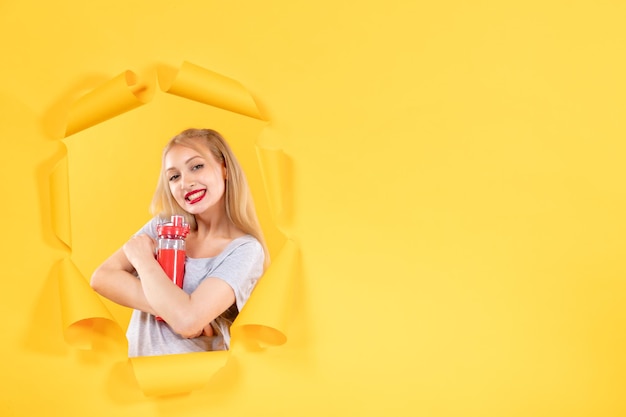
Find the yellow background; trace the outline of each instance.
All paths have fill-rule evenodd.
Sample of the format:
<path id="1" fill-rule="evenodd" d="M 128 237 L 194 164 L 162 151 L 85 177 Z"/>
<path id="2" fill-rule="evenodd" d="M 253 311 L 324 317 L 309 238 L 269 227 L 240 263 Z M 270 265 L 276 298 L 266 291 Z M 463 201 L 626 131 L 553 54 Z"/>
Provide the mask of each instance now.
<path id="1" fill-rule="evenodd" d="M 0 416 L 62 415 L 156 416 L 244 415 L 621 416 L 626 414 L 625 272 L 623 250 L 626 169 L 623 114 L 626 109 L 626 5 L 616 1 L 501 2 L 335 1 L 298 2 L 277 0 L 259 2 L 187 1 L 36 2 L 11 0 L 0 5 L 2 144 L 2 319 Z M 287 344 L 261 352 L 239 352 L 230 373 L 219 373 L 206 388 L 185 395 L 155 399 L 142 395 L 114 345 L 83 352 L 69 347 L 63 338 L 55 265 L 68 253 L 52 231 L 48 180 L 53 167 L 63 152 L 59 134 L 68 106 L 77 96 L 128 69 L 141 73 L 159 62 L 178 67 L 184 59 L 238 80 L 251 92 L 270 121 L 268 138 L 279 143 L 292 162 L 289 233 L 299 246 L 302 265 Z"/>

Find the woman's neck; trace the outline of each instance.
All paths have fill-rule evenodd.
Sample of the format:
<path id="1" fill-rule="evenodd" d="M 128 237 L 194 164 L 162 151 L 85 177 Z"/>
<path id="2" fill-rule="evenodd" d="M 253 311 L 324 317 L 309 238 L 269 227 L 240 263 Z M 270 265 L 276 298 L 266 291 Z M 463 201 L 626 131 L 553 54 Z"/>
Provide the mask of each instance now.
<path id="1" fill-rule="evenodd" d="M 225 212 L 220 216 L 206 216 L 206 212 L 204 216 L 196 216 L 197 229 L 190 234 L 187 239 L 187 253 L 190 258 L 206 258 L 218 255 L 232 240 L 245 234 L 236 227 L 229 219 Z"/>
<path id="2" fill-rule="evenodd" d="M 212 238 L 233 239 L 244 234 L 231 220 L 227 214 L 225 206 L 223 203 L 215 206 L 213 208 L 195 216 L 197 227 L 196 233 L 199 238 Z"/>

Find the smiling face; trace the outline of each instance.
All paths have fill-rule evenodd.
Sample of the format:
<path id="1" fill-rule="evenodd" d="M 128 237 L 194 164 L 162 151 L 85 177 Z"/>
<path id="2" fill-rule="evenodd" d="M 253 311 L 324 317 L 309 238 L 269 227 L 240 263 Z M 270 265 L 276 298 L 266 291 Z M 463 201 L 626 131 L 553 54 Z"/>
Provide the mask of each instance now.
<path id="1" fill-rule="evenodd" d="M 179 145 L 173 145 L 164 157 L 165 173 L 171 193 L 175 200 L 183 209 L 191 214 L 198 215 L 204 213 L 208 210 L 224 209 L 224 199 L 226 170 L 223 163 L 217 161 L 210 151 L 202 152 L 195 149 Z"/>

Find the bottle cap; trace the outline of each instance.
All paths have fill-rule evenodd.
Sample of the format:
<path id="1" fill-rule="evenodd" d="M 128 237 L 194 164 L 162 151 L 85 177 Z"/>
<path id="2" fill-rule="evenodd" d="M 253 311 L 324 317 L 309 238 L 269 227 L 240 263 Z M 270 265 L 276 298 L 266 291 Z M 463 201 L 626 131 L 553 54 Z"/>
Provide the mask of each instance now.
<path id="1" fill-rule="evenodd" d="M 177 215 L 173 215 L 171 218 L 171 222 L 157 225 L 157 232 L 159 237 L 164 238 L 186 238 L 190 230 L 189 224 L 185 223 L 183 216 Z"/>

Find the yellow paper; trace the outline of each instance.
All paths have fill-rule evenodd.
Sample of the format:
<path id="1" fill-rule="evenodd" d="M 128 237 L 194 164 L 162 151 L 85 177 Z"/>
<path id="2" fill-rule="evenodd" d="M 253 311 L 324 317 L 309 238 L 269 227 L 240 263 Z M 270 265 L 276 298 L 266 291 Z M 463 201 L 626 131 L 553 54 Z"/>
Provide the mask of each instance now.
<path id="1" fill-rule="evenodd" d="M 67 158 L 63 157 L 54 168 L 50 178 L 50 200 L 52 223 L 53 228 L 58 238 L 67 245 L 71 246 L 70 212 L 69 201 L 68 179 L 67 166 Z"/>
<path id="2" fill-rule="evenodd" d="M 291 195 L 293 178 L 294 174 L 291 165 L 291 161 L 282 149 L 270 148 L 263 146 L 257 146 L 258 157 L 261 162 L 263 178 L 274 219 L 276 223 L 285 234 L 292 220 L 292 209 L 290 206 L 291 201 L 289 197 Z"/>
<path id="3" fill-rule="evenodd" d="M 159 83 L 163 91 L 210 105 L 259 119 L 262 118 L 254 100 L 250 94 L 240 83 L 235 80 L 185 61 L 177 73 L 166 67 L 159 68 Z"/>
<path id="4" fill-rule="evenodd" d="M 255 288 L 253 297 L 248 301 L 231 327 L 233 345 L 241 341 L 244 345 L 269 346 L 276 346 L 284 344 L 287 340 L 288 330 L 287 326 L 294 297 L 293 290 L 295 281 L 301 274 L 298 263 L 299 257 L 297 246 L 293 241 L 287 240 L 279 255 L 276 257 Z"/>
<path id="5" fill-rule="evenodd" d="M 186 393 L 203 388 L 217 371 L 225 366 L 229 352 L 225 351 L 217 352 L 201 352 L 153 357 L 137 357 L 129 359 L 138 382 L 144 394 L 148 396 L 162 396 Z"/>
<path id="6" fill-rule="evenodd" d="M 100 300 L 98 295 L 93 291 L 85 279 L 76 268 L 70 259 L 66 258 L 60 264 L 58 268 L 59 289 L 62 312 L 64 335 L 68 344 L 79 349 L 91 349 L 94 326 L 95 322 L 101 320 L 112 322 L 113 318 L 109 312 Z"/>
<path id="7" fill-rule="evenodd" d="M 626 224 L 626 126 L 623 121 L 626 92 L 626 3 L 621 1 L 340 1 L 299 2 L 274 0 L 260 2 L 111 0 L 97 4 L 70 0 L 38 2 L 4 0 L 0 12 L 3 64 L 0 68 L 2 199 L 2 287 L 0 305 L 3 321 L 0 416 L 132 417 L 271 416 L 618 417 L 626 415 L 624 388 L 626 377 L 626 272 L 624 267 Z M 276 140 L 270 148 L 288 157 L 289 189 L 280 193 L 256 187 L 270 172 L 257 166 L 252 127 L 231 121 L 220 127 L 235 142 L 259 194 L 258 209 L 269 229 L 271 256 L 276 262 L 287 239 L 297 243 L 298 271 L 284 345 L 256 350 L 238 338 L 223 368 L 206 384 L 193 382 L 190 395 L 145 396 L 124 352 L 110 352 L 101 342 L 110 339 L 105 320 L 92 321 L 89 351 L 65 343 L 56 265 L 68 257 L 86 283 L 94 266 L 123 242 L 147 216 L 151 188 L 131 184 L 154 183 L 160 145 L 184 125 L 211 126 L 228 118 L 224 113 L 198 110 L 194 105 L 213 107 L 162 90 L 153 77 L 140 77 L 155 95 L 139 106 L 63 138 L 71 100 L 128 70 L 141 75 L 160 62 L 173 68 L 173 81 L 185 60 L 237 80 L 249 90 Z M 69 210 L 61 221 L 51 214 L 50 175 L 67 144 L 67 193 L 60 194 Z M 129 312 L 101 300 L 118 324 L 125 328 Z M 133 90 L 123 79 L 119 90 Z"/>
<path id="8" fill-rule="evenodd" d="M 144 84 L 138 83 L 137 75 L 130 71 L 126 71 L 85 95 L 75 102 L 71 107 L 66 130 L 66 137 L 94 125 L 105 121 L 120 114 L 133 109 L 143 104 L 149 98 L 145 96 L 149 88 Z"/>

